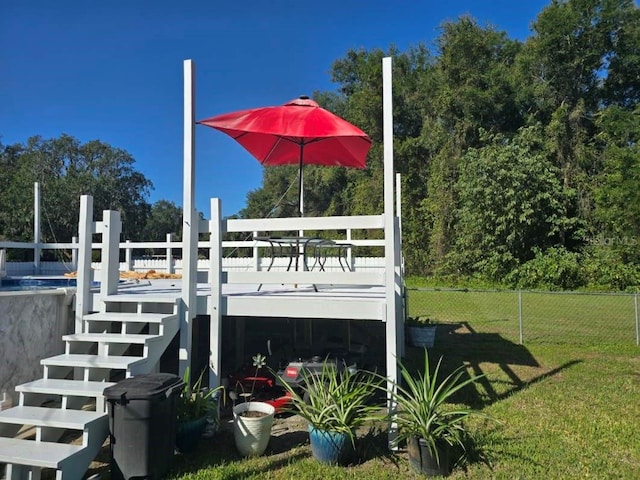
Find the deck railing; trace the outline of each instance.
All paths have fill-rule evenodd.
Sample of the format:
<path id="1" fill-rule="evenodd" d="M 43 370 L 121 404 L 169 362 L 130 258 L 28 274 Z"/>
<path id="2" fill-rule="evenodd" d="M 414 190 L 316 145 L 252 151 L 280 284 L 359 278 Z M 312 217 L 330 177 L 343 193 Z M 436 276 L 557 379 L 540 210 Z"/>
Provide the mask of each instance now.
<path id="1" fill-rule="evenodd" d="M 254 235 L 288 233 L 280 228 L 290 225 L 294 227 L 288 230 L 299 233 L 298 226 L 299 218 L 283 219 L 249 220 L 226 220 L 228 232 L 241 233 L 245 240 L 222 240 L 222 271 L 235 272 L 266 271 L 271 262 L 267 244 L 253 240 Z M 320 222 L 307 218 L 304 223 L 313 225 L 313 235 L 339 242 L 352 244 L 354 248 L 348 248 L 346 261 L 352 271 L 369 271 L 384 268 L 384 255 L 376 256 L 370 255 L 356 256 L 353 252 L 362 247 L 384 247 L 384 240 L 373 238 L 362 238 L 362 230 L 374 231 L 382 229 L 380 215 L 359 217 L 322 217 Z M 166 241 L 141 242 L 125 241 L 119 243 L 120 255 L 119 271 L 143 272 L 151 270 L 168 273 L 181 273 L 183 264 L 181 256 L 182 242 L 173 240 L 171 234 L 167 234 Z M 38 275 L 61 275 L 77 271 L 77 256 L 78 242 L 76 237 L 70 243 L 0 242 L 0 249 L 20 249 L 33 250 L 35 258 L 36 252 L 51 250 L 64 260 L 54 261 L 6 261 L 6 273 L 11 276 Z M 328 272 L 339 272 L 343 270 L 343 265 L 335 252 L 328 252 L 324 268 Z M 278 257 L 273 263 L 271 270 L 275 272 L 287 270 L 288 258 Z M 136 250 L 161 250 L 165 254 L 138 258 L 133 255 Z M 198 271 L 208 271 L 210 263 L 208 258 L 199 258 L 198 263 Z M 91 261 L 92 271 L 101 270 L 102 261 Z M 204 252 L 210 247 L 207 241 L 199 241 L 199 249 Z M 92 249 L 98 251 L 102 248 L 102 244 L 93 242 Z M 258 231 L 243 230 L 257 225 L 263 230 Z M 268 231 L 264 227 L 281 229 Z"/>
<path id="2" fill-rule="evenodd" d="M 224 279 L 224 283 L 258 283 L 262 284 L 275 283 L 325 283 L 349 285 L 384 285 L 384 270 L 371 271 L 357 268 L 353 261 L 352 249 L 359 247 L 384 247 L 383 233 L 384 229 L 384 218 L 381 214 L 371 216 L 351 216 L 274 218 L 268 219 L 230 219 L 221 221 L 223 232 L 227 234 L 237 234 L 249 240 L 222 243 L 223 248 L 251 249 L 251 258 L 255 260 L 254 268 L 250 271 L 239 271 L 227 270 Z M 303 268 L 304 258 L 297 259 L 298 269 L 291 268 L 288 258 L 277 267 L 267 271 L 262 260 L 270 251 L 270 243 L 263 241 L 255 241 L 254 237 L 284 236 L 293 234 L 300 237 L 311 236 L 338 243 L 352 245 L 346 248 L 345 259 L 349 269 L 335 268 L 339 260 L 334 256 L 333 268 L 326 268 L 322 271 Z M 370 233 L 378 231 L 378 239 Z M 304 255 L 300 250 L 299 255 Z M 222 263 L 224 269 L 224 259 Z"/>

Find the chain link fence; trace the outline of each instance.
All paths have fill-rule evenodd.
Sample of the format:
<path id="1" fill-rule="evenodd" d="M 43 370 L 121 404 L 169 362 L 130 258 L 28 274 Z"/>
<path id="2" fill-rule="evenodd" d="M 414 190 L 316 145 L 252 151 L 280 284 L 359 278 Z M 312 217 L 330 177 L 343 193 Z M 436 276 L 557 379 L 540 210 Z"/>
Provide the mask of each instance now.
<path id="1" fill-rule="evenodd" d="M 515 343 L 594 344 L 640 345 L 639 312 L 639 294 L 610 294 L 571 292 L 552 292 L 418 288 L 407 288 L 407 316 L 427 318 L 433 323 L 453 325 L 459 324 L 474 330 L 496 333 Z"/>

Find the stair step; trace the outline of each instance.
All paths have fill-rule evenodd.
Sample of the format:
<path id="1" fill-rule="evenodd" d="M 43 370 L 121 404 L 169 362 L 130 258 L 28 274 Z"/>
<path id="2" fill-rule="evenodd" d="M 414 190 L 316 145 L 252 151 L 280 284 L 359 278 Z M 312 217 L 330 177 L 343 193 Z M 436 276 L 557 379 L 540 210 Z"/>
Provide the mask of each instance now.
<path id="1" fill-rule="evenodd" d="M 112 382 L 87 381 L 77 380 L 54 379 L 41 379 L 34 381 L 16 386 L 15 388 L 16 392 L 64 395 L 69 395 L 87 397 L 98 397 L 102 396 L 104 389 L 116 384 Z"/>
<path id="2" fill-rule="evenodd" d="M 102 356 L 86 354 L 63 354 L 47 358 L 41 360 L 41 365 L 46 366 L 84 367 L 111 369 L 121 369 L 125 370 L 138 363 L 145 362 L 146 358 L 130 356 Z"/>
<path id="3" fill-rule="evenodd" d="M 85 447 L 77 445 L 17 439 L 0 437 L 0 463 L 7 463 L 57 469 L 67 459 L 81 452 Z"/>
<path id="4" fill-rule="evenodd" d="M 78 430 L 83 430 L 89 424 L 99 421 L 108 421 L 106 413 L 83 410 L 74 410 L 53 408 L 26 406 L 16 406 L 0 412 L 0 423 L 50 427 Z"/>
<path id="5" fill-rule="evenodd" d="M 82 316 L 84 321 L 102 321 L 125 322 L 163 323 L 161 322 L 177 319 L 177 314 L 159 313 L 134 313 L 112 312 L 101 312 L 99 313 L 93 313 Z"/>
<path id="6" fill-rule="evenodd" d="M 152 340 L 162 338 L 162 335 L 136 334 L 101 333 L 84 333 L 82 334 L 76 334 L 64 335 L 61 340 L 66 341 L 86 342 L 97 343 L 112 343 L 135 344 L 145 344 Z"/>
<path id="7" fill-rule="evenodd" d="M 152 303 L 175 304 L 180 296 L 180 294 L 172 295 L 167 295 L 148 293 L 144 293 L 142 294 L 118 294 L 99 297 L 96 299 L 104 302 L 115 303 Z"/>

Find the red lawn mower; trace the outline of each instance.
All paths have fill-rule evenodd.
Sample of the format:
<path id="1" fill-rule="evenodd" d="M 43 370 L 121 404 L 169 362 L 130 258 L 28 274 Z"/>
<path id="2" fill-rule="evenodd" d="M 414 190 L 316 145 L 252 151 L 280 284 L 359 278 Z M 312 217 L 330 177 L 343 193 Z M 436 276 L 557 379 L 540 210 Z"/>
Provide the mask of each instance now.
<path id="1" fill-rule="evenodd" d="M 336 368 L 340 371 L 347 369 L 354 374 L 358 369 L 357 360 L 362 357 L 364 346 L 360 346 L 357 351 L 346 351 L 342 349 L 334 349 L 335 353 L 326 350 L 323 356 L 315 355 L 308 358 L 299 357 L 292 361 L 281 361 L 276 371 L 263 365 L 256 365 L 245 364 L 240 369 L 230 376 L 228 385 L 231 392 L 230 396 L 237 401 L 258 401 L 270 404 L 276 409 L 276 414 L 285 412 L 291 401 L 291 394 L 281 385 L 284 381 L 295 390 L 304 398 L 304 382 L 308 375 L 319 374 L 325 365 L 331 368 Z M 273 357 L 274 350 L 273 343 L 270 339 L 267 343 L 268 356 Z"/>

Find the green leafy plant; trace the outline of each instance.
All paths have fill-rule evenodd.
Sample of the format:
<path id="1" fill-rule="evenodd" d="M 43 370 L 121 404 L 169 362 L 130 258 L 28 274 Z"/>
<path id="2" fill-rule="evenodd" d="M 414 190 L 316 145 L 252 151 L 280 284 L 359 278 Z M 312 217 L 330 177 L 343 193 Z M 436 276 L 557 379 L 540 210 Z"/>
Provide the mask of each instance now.
<path id="1" fill-rule="evenodd" d="M 244 389 L 244 384 L 241 382 L 237 382 L 236 386 L 236 390 L 239 388 L 243 391 L 239 394 L 235 391 L 231 391 L 229 394 L 230 398 L 234 401 L 234 406 L 239 396 L 244 398 L 245 401 L 250 401 L 254 398 L 254 394 L 256 382 L 260 369 L 266 365 L 266 356 L 260 353 L 259 353 L 252 357 L 252 364 L 255 368 L 255 372 L 251 386 L 251 390 L 247 393 Z"/>
<path id="2" fill-rule="evenodd" d="M 374 404 L 372 400 L 380 381 L 380 377 L 372 373 L 360 371 L 354 372 L 346 368 L 341 371 L 329 362 L 325 361 L 320 372 L 303 371 L 304 384 L 301 393 L 285 382 L 281 383 L 291 396 L 291 405 L 289 410 L 305 419 L 314 427 L 321 430 L 347 434 L 352 443 L 355 444 L 355 429 L 370 421 L 379 420 L 385 417 L 380 412 L 380 407 Z"/>
<path id="3" fill-rule="evenodd" d="M 463 422 L 474 413 L 471 409 L 452 406 L 450 402 L 454 394 L 485 375 L 468 377 L 462 365 L 443 379 L 439 380 L 442 358 L 441 356 L 435 368 L 431 371 L 428 353 L 425 349 L 423 370 L 414 375 L 399 359 L 398 363 L 403 384 L 393 383 L 389 393 L 393 401 L 397 406 L 397 411 L 392 418 L 397 422 L 398 434 L 394 441 L 396 445 L 412 437 L 421 438 L 425 440 L 429 449 L 436 459 L 439 459 L 439 448 L 444 445 L 465 447 L 464 440 L 470 436 Z"/>
<path id="4" fill-rule="evenodd" d="M 203 370 L 199 377 L 192 386 L 190 382 L 190 370 L 188 366 L 185 371 L 183 379 L 185 386 L 178 399 L 177 406 L 177 410 L 178 422 L 183 421 L 196 420 L 208 416 L 217 419 L 217 393 L 223 390 L 223 385 L 212 389 L 207 388 L 202 385 L 204 374 L 207 370 Z"/>
<path id="5" fill-rule="evenodd" d="M 256 369 L 256 373 L 255 373 L 249 398 L 252 398 L 254 393 L 256 381 L 258 374 L 259 370 L 266 365 L 266 356 L 260 353 L 259 353 L 252 357 L 253 365 Z"/>
<path id="6" fill-rule="evenodd" d="M 427 326 L 432 324 L 432 322 L 430 318 L 425 316 L 407 316 L 405 323 L 406 326 L 413 326 L 418 327 Z"/>

